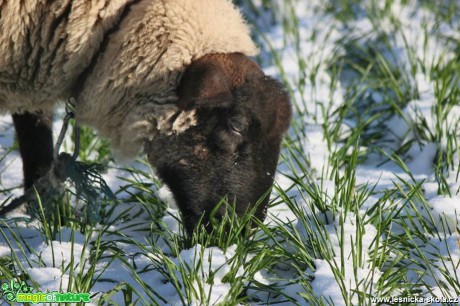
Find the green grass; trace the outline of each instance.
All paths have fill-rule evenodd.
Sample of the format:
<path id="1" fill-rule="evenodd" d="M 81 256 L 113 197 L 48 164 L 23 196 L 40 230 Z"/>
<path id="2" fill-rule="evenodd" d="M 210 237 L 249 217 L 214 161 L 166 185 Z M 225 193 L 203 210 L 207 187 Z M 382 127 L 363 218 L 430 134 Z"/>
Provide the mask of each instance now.
<path id="1" fill-rule="evenodd" d="M 218 292 L 223 292 L 222 305 L 265 303 L 327 305 L 333 304 L 332 297 L 319 295 L 316 273 L 321 266 L 339 287 L 338 294 L 346 305 L 371 305 L 371 297 L 412 297 L 421 295 L 451 297 L 460 296 L 458 220 L 437 218 L 427 196 L 428 188 L 434 184 L 436 195 L 448 197 L 459 196 L 460 119 L 450 115 L 460 104 L 459 85 L 460 57 L 447 57 L 447 50 L 460 50 L 460 41 L 451 38 L 438 57 L 430 57 L 429 41 L 438 31 L 441 23 L 459 25 L 458 6 L 454 1 L 435 2 L 420 1 L 419 9 L 429 8 L 434 17 L 434 27 L 426 25 L 420 35 L 422 58 L 392 8 L 400 1 L 352 1 L 330 0 L 314 8 L 341 27 L 332 27 L 328 24 L 306 25 L 308 21 L 298 17 L 296 9 L 303 0 L 275 1 L 242 0 L 237 3 L 242 6 L 261 45 L 262 53 L 258 59 L 264 66 L 274 66 L 291 94 L 295 113 L 292 127 L 284 142 L 280 168 L 282 172 L 270 204 L 273 212 L 292 211 L 290 219 L 275 215 L 252 232 L 245 228 L 252 215 L 239 220 L 230 214 L 210 235 L 199 228 L 188 238 L 178 223 L 178 218 L 152 190 L 158 190 L 163 184 L 145 166 L 145 159 L 140 160 L 141 168 L 119 168 L 130 175 L 124 178 L 125 197 L 116 194 L 118 203 L 101 203 L 101 221 L 93 226 L 81 218 L 81 204 L 72 209 L 56 210 L 51 218 L 39 209 L 39 222 L 21 218 L 0 222 L 0 242 L 16 251 L 0 258 L 0 282 L 13 278 L 29 281 L 37 291 L 41 288 L 29 275 L 31 268 L 54 266 L 68 276 L 68 283 L 62 284 L 62 291 L 82 292 L 104 290 L 91 296 L 98 305 L 110 305 L 121 298 L 126 305 L 162 305 L 174 295 L 178 304 L 212 304 Z M 80 159 L 112 166 L 108 145 L 88 129 L 83 129 Z M 409 112 L 408 107 L 425 94 L 416 79 L 423 74 L 435 87 L 428 118 L 420 111 Z M 358 170 L 369 165 L 375 168 L 389 167 L 397 172 L 394 179 L 363 183 Z M 436 150 L 432 163 L 432 175 L 419 176 L 410 164 L 432 143 Z M 305 147 L 314 131 L 320 131 L 326 154 L 321 165 Z M 370 34 L 356 36 L 348 27 L 364 12 L 370 17 Z M 32 237 L 44 242 L 54 261 L 50 264 L 29 242 Z M 316 56 L 322 47 L 310 54 L 304 43 L 321 46 L 335 42 L 335 49 L 323 56 Z M 282 37 L 278 43 L 273 42 L 266 25 L 281 25 Z M 60 242 L 69 242 L 70 257 L 61 261 Z M 296 71 L 284 65 L 283 59 L 290 51 Z M 317 94 L 326 89 L 343 97 L 341 101 L 333 94 L 325 97 Z M 407 57 L 401 58 L 394 53 L 396 41 Z M 396 123 L 407 130 L 398 134 L 388 122 Z M 307 26 L 317 29 L 305 36 L 298 28 Z M 213 264 L 212 257 L 224 256 L 225 262 Z M 119 269 L 125 280 L 114 277 L 113 268 Z M 187 251 L 194 255 L 195 260 L 182 260 Z M 67 140 L 63 149 L 72 150 L 72 141 Z M 404 8 L 413 1 L 401 1 Z"/>

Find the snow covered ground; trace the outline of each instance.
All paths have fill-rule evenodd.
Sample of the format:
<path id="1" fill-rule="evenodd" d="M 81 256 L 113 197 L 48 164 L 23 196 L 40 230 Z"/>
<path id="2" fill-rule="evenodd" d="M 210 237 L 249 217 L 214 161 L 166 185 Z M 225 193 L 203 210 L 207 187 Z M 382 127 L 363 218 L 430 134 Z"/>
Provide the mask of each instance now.
<path id="1" fill-rule="evenodd" d="M 378 303 L 373 298 L 405 298 L 418 304 L 429 304 L 430 297 L 438 304 L 460 298 L 460 240 L 458 222 L 460 215 L 460 97 L 457 93 L 460 37 L 460 4 L 442 0 L 437 11 L 420 1 L 349 1 L 290 0 L 282 1 L 243 1 L 245 13 L 254 25 L 254 33 L 261 46 L 260 61 L 268 74 L 274 75 L 286 82 L 293 98 L 295 120 L 286 144 L 272 197 L 274 201 L 263 229 L 246 245 L 231 245 L 226 248 L 199 245 L 183 247 L 177 212 L 170 193 L 164 186 L 155 192 L 156 197 L 170 206 L 164 216 L 152 224 L 152 211 L 135 201 L 137 193 L 122 188 L 135 182 L 152 184 L 151 170 L 139 162 L 132 163 L 140 172 L 113 167 L 103 176 L 122 201 L 106 221 L 85 234 L 64 227 L 55 241 L 49 241 L 38 221 L 29 222 L 19 213 L 13 214 L 14 219 L 0 223 L 0 260 L 15 263 L 9 270 L 28 275 L 28 281 L 41 291 L 82 292 L 86 289 L 92 294 L 92 305 L 102 301 L 123 305 L 132 298 L 136 303 L 165 305 L 200 304 L 323 304 L 341 305 Z M 14 137 L 9 116 L 1 116 L 0 121 L 0 167 L 1 201 L 21 194 L 21 163 L 17 150 L 10 151 Z M 1 269 L 0 283 L 7 279 Z M 94 249 L 101 245 L 102 255 Z M 262 8 L 268 3 L 272 10 Z"/>

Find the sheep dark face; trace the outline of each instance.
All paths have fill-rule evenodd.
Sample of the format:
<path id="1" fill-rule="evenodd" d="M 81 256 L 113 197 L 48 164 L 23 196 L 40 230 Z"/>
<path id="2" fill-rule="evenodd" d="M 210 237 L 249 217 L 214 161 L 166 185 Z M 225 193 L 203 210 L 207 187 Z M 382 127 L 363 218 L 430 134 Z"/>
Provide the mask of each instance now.
<path id="1" fill-rule="evenodd" d="M 210 230 L 210 214 L 224 197 L 230 204 L 235 203 L 236 213 L 241 215 L 252 209 L 263 195 L 267 195 L 255 208 L 255 216 L 263 220 L 278 160 L 282 138 L 290 123 L 291 109 L 288 98 L 279 83 L 263 74 L 256 64 L 241 54 L 207 56 L 195 62 L 186 69 L 178 89 L 180 110 L 195 110 L 196 125 L 179 134 L 162 135 L 146 145 L 146 152 L 152 165 L 157 169 L 159 175 L 172 191 L 181 211 L 184 224 L 190 234 L 201 218 L 204 225 Z M 217 219 L 225 213 L 225 206 L 220 206 L 214 216 Z"/>

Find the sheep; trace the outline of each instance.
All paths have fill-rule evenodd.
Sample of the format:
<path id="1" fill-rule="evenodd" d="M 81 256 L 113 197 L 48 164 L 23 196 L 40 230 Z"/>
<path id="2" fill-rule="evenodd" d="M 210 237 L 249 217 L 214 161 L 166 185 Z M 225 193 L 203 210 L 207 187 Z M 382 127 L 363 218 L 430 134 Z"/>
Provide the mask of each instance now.
<path id="1" fill-rule="evenodd" d="M 115 155 L 131 159 L 143 151 L 160 177 L 171 190 L 179 207 L 186 230 L 191 233 L 200 221 L 209 229 L 211 212 L 223 197 L 236 204 L 236 211 L 239 216 L 255 206 L 261 196 L 268 193 L 272 186 L 283 137 L 290 124 L 292 110 L 287 93 L 279 82 L 265 75 L 251 57 L 259 53 L 250 36 L 250 30 L 237 8 L 228 0 L 0 0 L 0 109 L 12 113 L 24 168 L 24 188 L 28 189 L 51 168 L 53 143 L 51 132 L 52 112 L 57 102 L 74 98 L 77 122 L 95 128 L 101 136 L 109 139 Z M 256 217 L 262 220 L 269 200 L 267 195 L 256 209 Z M 218 208 L 217 219 L 226 213 L 225 208 Z"/>

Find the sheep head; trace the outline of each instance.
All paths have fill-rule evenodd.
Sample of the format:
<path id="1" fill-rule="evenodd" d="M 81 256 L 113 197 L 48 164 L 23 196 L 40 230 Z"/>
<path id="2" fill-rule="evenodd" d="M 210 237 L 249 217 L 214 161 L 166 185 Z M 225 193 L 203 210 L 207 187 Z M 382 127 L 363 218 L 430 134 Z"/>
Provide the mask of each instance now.
<path id="1" fill-rule="evenodd" d="M 291 108 L 288 97 L 280 83 L 264 75 L 258 66 L 241 53 L 207 55 L 195 61 L 185 70 L 178 87 L 178 109 L 186 113 L 194 109 L 196 124 L 183 132 L 170 135 L 159 135 L 145 145 L 145 149 L 151 164 L 156 168 L 159 175 L 172 191 L 181 212 L 186 231 L 191 233 L 201 218 L 203 223 L 209 231 L 211 212 L 217 220 L 226 213 L 226 206 L 215 207 L 225 197 L 231 205 L 235 202 L 235 211 L 239 216 L 254 208 L 255 216 L 260 219 L 264 218 L 278 160 L 282 139 L 289 126 L 291 117 Z M 263 195 L 267 195 L 263 200 L 259 201 Z"/>

